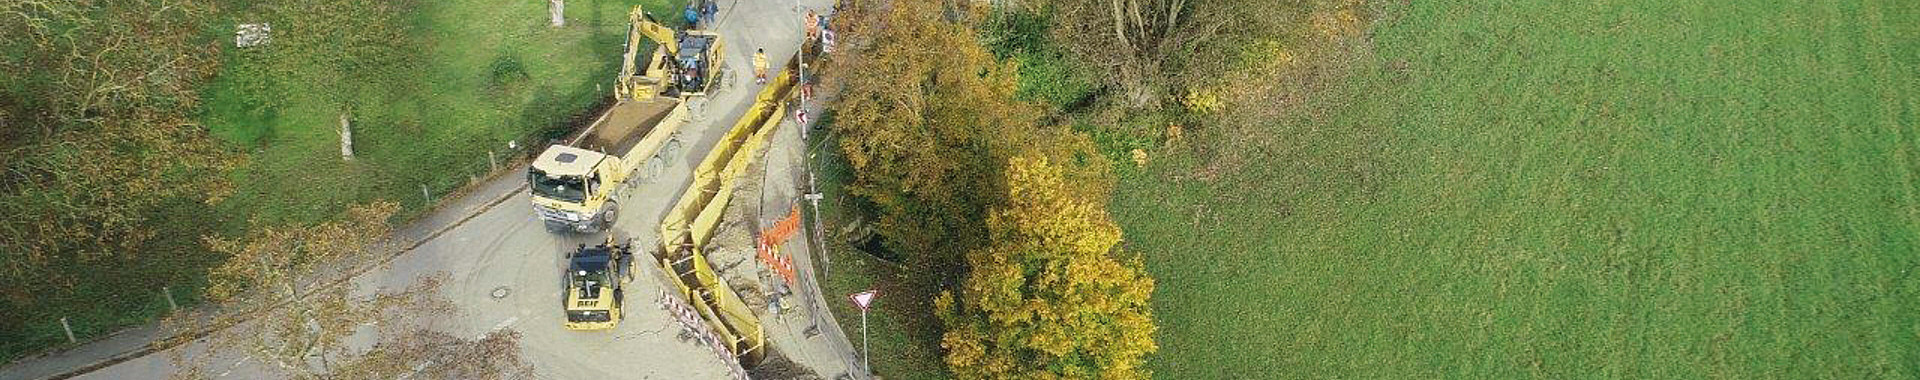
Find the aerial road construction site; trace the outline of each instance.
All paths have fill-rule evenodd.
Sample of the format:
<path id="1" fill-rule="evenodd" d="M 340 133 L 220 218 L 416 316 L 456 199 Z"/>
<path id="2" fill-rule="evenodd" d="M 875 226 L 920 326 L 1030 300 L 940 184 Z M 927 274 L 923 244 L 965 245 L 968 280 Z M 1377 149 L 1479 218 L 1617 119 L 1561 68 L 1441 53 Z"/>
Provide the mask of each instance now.
<path id="1" fill-rule="evenodd" d="M 521 351 L 541 379 L 690 379 L 701 378 L 859 378 L 855 353 L 820 299 L 808 273 L 809 249 L 796 235 L 804 144 L 793 112 L 809 105 L 794 90 L 801 61 L 818 52 L 817 42 L 805 39 L 799 13 L 828 6 L 822 1 L 802 1 L 799 7 L 753 3 L 728 4 L 705 29 L 673 30 L 654 18 L 652 10 L 635 7 L 611 106 L 581 131 L 543 149 L 530 163 L 474 185 L 463 199 L 451 199 L 412 229 L 427 229 L 415 246 L 348 280 L 357 290 L 403 287 L 420 276 L 445 275 L 439 291 L 457 307 L 459 315 L 440 318 L 435 328 L 460 336 L 479 336 L 508 328 L 519 332 Z M 184 369 L 169 356 L 209 357 L 218 378 L 262 378 L 275 372 L 245 353 L 224 352 L 200 340 L 118 356 L 78 368 L 47 358 L 45 366 L 31 361 L 0 372 L 7 379 L 73 378 L 86 379 L 166 378 Z M 750 61 L 756 53 L 783 58 L 764 84 L 755 82 Z"/>

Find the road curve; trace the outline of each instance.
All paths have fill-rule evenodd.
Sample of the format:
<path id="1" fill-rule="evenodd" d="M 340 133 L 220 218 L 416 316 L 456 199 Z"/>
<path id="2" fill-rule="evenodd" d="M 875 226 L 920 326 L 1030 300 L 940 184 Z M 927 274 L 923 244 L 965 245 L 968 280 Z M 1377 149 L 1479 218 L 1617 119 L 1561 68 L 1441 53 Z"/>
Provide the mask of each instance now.
<path id="1" fill-rule="evenodd" d="M 627 293 L 627 319 L 612 331 L 579 332 L 561 329 L 561 269 L 565 249 L 602 240 L 607 235 L 559 235 L 548 233 L 532 213 L 520 176 L 509 173 L 481 185 L 469 197 L 489 197 L 499 202 L 485 202 L 457 224 L 394 258 L 390 263 L 352 278 L 358 294 L 403 287 L 424 275 L 444 274 L 449 278 L 439 291 L 461 311 L 431 327 L 471 338 L 502 327 L 522 332 L 522 352 L 543 379 L 598 378 L 645 379 L 720 378 L 726 367 L 702 346 L 680 338 L 679 327 L 653 302 L 661 287 L 658 282 L 636 279 Z M 726 87 L 696 110 L 696 119 L 681 130 L 684 148 L 658 179 L 640 184 L 627 195 L 613 233 L 632 238 L 638 247 L 656 247 L 656 224 L 689 182 L 691 169 L 746 109 L 758 87 L 751 80 L 749 56 L 759 47 L 774 57 L 790 56 L 800 46 L 802 6 L 825 10 L 828 0 L 721 2 L 719 30 L 728 40 Z M 240 353 L 206 351 L 206 344 L 192 343 L 129 359 L 73 377 L 79 379 L 161 379 L 178 371 L 169 358 L 178 355 L 213 355 L 211 374 L 219 378 L 258 379 L 272 373 L 264 364 Z M 496 291 L 504 289 L 504 297 L 495 297 Z"/>

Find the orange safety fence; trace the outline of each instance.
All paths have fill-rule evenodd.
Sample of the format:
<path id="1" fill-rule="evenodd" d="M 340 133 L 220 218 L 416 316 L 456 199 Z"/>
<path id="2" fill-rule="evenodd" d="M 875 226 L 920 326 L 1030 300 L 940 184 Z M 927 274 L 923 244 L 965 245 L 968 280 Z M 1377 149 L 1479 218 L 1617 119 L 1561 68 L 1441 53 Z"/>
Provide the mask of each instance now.
<path id="1" fill-rule="evenodd" d="M 796 204 L 787 217 L 775 223 L 773 227 L 762 232 L 758 243 L 757 256 L 760 260 L 777 273 L 790 285 L 794 283 L 796 276 L 792 262 L 791 255 L 781 252 L 778 247 L 798 232 L 800 225 L 800 210 Z"/>

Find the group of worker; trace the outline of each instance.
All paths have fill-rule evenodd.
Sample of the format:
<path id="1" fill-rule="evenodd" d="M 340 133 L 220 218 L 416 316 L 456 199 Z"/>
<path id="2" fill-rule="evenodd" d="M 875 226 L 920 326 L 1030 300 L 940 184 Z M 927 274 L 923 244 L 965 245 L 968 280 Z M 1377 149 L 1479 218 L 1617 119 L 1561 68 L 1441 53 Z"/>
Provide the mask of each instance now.
<path id="1" fill-rule="evenodd" d="M 694 29 L 707 29 L 713 27 L 717 16 L 717 0 L 691 1 L 683 11 L 685 20 L 689 28 Z"/>
<path id="2" fill-rule="evenodd" d="M 821 15 L 810 9 L 806 13 L 803 23 L 806 29 L 806 39 L 810 41 L 825 36 L 830 36 L 832 32 L 828 28 L 828 17 Z M 757 48 L 753 58 L 753 63 L 756 84 L 766 84 L 768 77 L 769 63 L 763 48 Z M 802 83 L 811 84 L 803 78 Z M 811 88 L 807 88 L 805 92 L 810 93 Z M 690 4 L 689 12 L 693 12 Z M 690 18 L 694 16 L 690 13 Z"/>

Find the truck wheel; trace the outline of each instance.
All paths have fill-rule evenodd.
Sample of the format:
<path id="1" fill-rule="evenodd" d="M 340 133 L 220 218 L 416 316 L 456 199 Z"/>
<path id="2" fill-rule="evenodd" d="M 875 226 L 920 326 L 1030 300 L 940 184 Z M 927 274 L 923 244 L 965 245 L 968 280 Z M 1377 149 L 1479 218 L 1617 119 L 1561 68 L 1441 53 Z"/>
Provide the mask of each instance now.
<path id="1" fill-rule="evenodd" d="M 645 176 L 647 181 L 658 181 L 663 173 L 665 168 L 664 158 L 657 156 L 648 159 L 645 169 Z"/>
<path id="2" fill-rule="evenodd" d="M 679 152 L 682 147 L 682 142 L 678 139 L 677 132 L 675 137 L 669 139 L 666 143 L 660 155 L 662 158 L 663 162 L 670 161 L 672 157 L 675 157 Z"/>
<path id="3" fill-rule="evenodd" d="M 605 209 L 601 214 L 600 226 L 601 230 L 606 231 L 611 230 L 618 216 L 619 206 L 616 201 L 608 201 L 608 204 Z"/>

